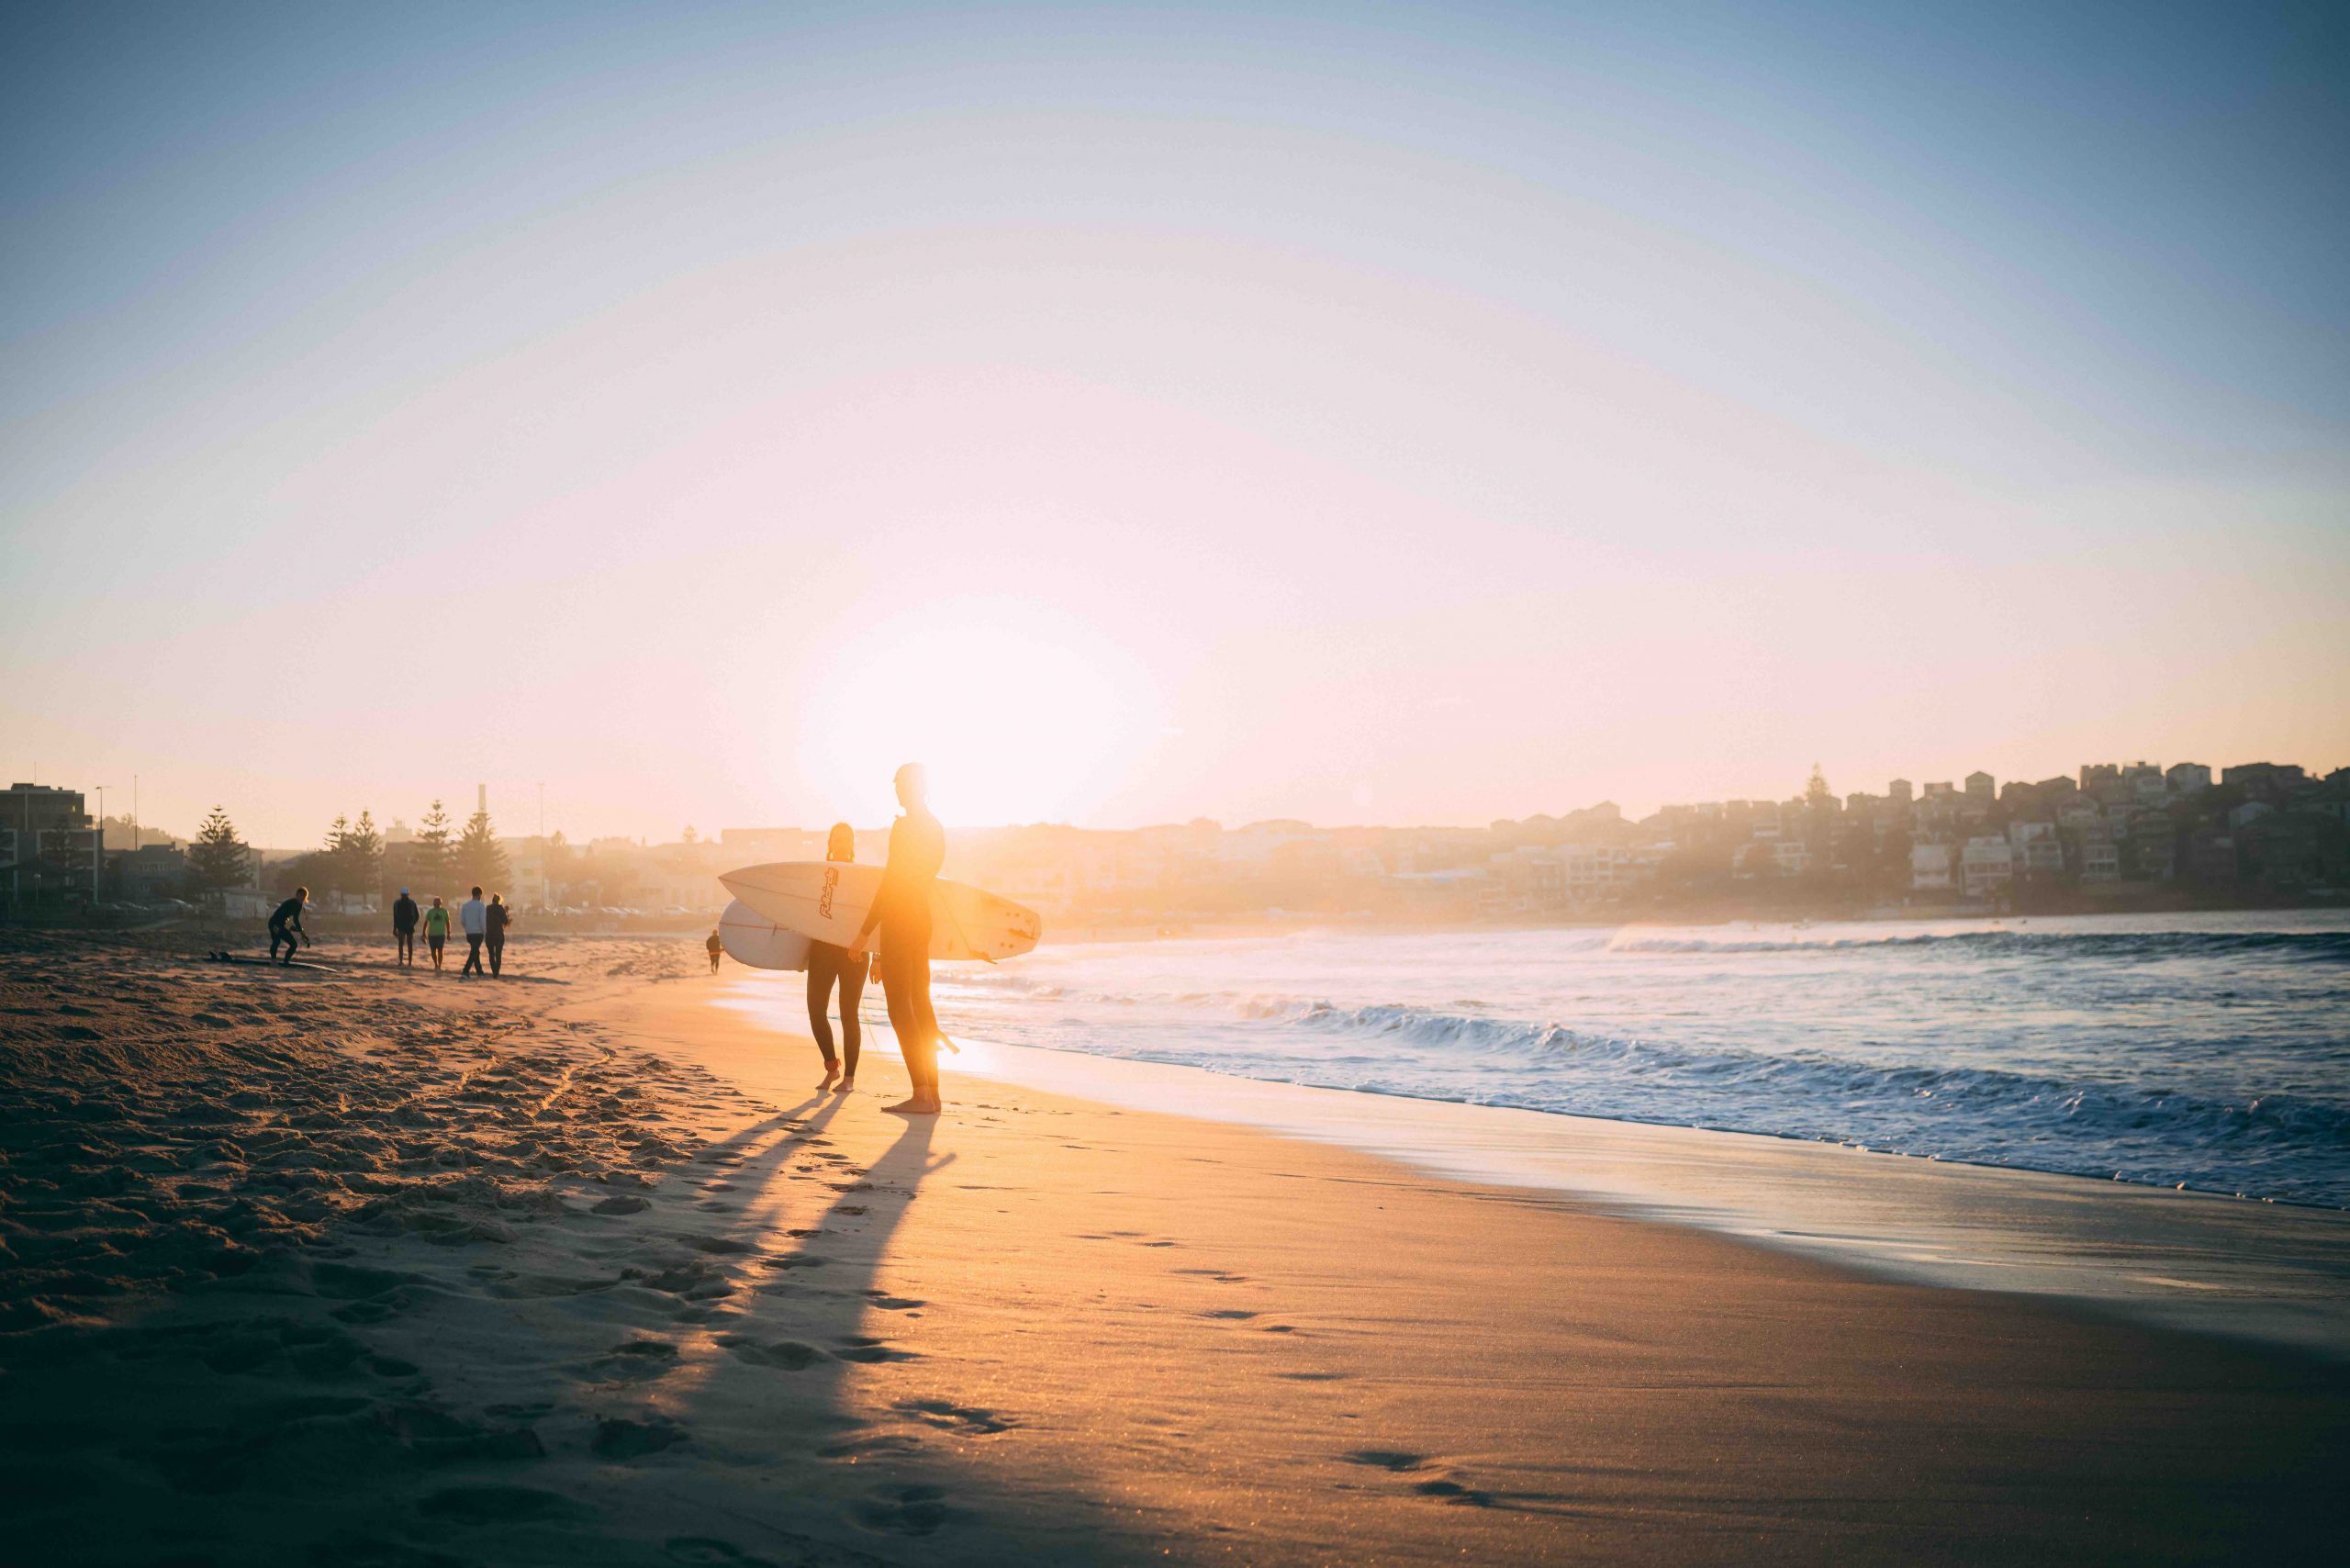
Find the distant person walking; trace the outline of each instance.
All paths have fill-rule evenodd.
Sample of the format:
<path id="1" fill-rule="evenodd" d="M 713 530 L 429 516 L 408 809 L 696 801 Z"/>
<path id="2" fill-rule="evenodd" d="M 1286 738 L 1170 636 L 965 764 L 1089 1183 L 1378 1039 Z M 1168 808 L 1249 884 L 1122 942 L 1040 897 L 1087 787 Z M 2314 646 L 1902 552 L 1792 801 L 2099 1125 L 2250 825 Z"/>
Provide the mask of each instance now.
<path id="1" fill-rule="evenodd" d="M 451 915 L 442 898 L 436 895 L 432 899 L 431 907 L 423 913 L 423 923 L 431 965 L 437 973 L 443 969 L 444 946 L 450 931 Z"/>
<path id="2" fill-rule="evenodd" d="M 302 945 L 307 946 L 309 940 L 301 924 L 301 917 L 308 902 L 308 888 L 304 886 L 297 889 L 292 896 L 278 906 L 269 917 L 270 958 L 276 961 L 280 944 L 285 947 L 284 963 L 289 964 L 296 952 L 297 936 Z"/>
<path id="3" fill-rule="evenodd" d="M 822 1056 L 825 1070 L 819 1092 L 837 1088 L 843 1094 L 853 1092 L 861 1050 L 860 1003 L 868 964 L 864 953 L 832 944 L 811 942 L 807 972 L 807 1003 L 811 1031 Z M 848 823 L 839 823 L 829 831 L 827 862 L 853 863 L 855 857 L 855 832 Z M 841 1052 L 836 1059 L 827 1011 L 830 998 L 836 987 L 839 998 Z"/>
<path id="4" fill-rule="evenodd" d="M 403 887 L 392 909 L 393 930 L 397 944 L 396 965 L 399 967 L 414 967 L 414 937 L 420 916 L 419 907 L 411 897 L 408 888 Z"/>
<path id="5" fill-rule="evenodd" d="M 483 901 L 483 890 L 476 885 L 470 890 L 470 898 L 459 907 L 459 919 L 468 944 L 468 952 L 460 978 L 483 973 L 482 948 L 487 930 L 487 907 Z"/>
<path id="6" fill-rule="evenodd" d="M 929 947 L 932 935 L 932 894 L 946 853 L 945 831 L 926 804 L 926 777 L 921 765 L 909 763 L 899 769 L 893 781 L 903 812 L 891 826 L 882 888 L 850 948 L 860 951 L 878 925 L 879 932 L 879 967 L 889 1016 L 905 1058 L 912 1088 L 909 1099 L 885 1109 L 906 1114 L 938 1114 L 942 1110 L 935 1051 L 942 1040 L 930 997 Z"/>
<path id="7" fill-rule="evenodd" d="M 502 894 L 491 894 L 486 913 L 486 946 L 488 957 L 489 973 L 496 977 L 502 973 L 502 956 L 509 928 L 512 923 L 511 907 L 503 901 Z"/>
<path id="8" fill-rule="evenodd" d="M 723 949 L 723 945 L 718 930 L 713 929 L 707 938 L 705 944 L 711 966 L 711 972 L 714 974 L 719 972 L 721 957 Z"/>

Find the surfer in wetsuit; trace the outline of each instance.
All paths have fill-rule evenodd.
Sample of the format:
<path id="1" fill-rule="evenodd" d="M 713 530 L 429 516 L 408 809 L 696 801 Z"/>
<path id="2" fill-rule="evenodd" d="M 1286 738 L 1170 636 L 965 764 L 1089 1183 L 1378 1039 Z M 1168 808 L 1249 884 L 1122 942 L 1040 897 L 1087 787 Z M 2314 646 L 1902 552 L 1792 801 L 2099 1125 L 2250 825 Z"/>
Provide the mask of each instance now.
<path id="1" fill-rule="evenodd" d="M 297 937 L 303 946 L 309 942 L 301 924 L 301 915 L 307 902 L 308 890 L 306 886 L 297 888 L 292 896 L 274 910 L 268 921 L 271 959 L 277 960 L 279 945 L 283 943 L 285 951 L 283 962 L 289 964 L 297 950 Z"/>
<path id="2" fill-rule="evenodd" d="M 879 931 L 879 967 L 889 1016 L 905 1059 L 913 1088 L 908 1100 L 885 1109 L 909 1114 L 937 1114 L 942 1110 L 935 1052 L 942 1038 L 931 1003 L 929 947 L 932 935 L 932 892 L 946 850 L 943 827 L 926 806 L 926 777 L 919 763 L 901 766 L 895 777 L 896 791 L 905 812 L 892 824 L 882 888 L 850 948 L 860 952 L 878 924 Z"/>
<path id="3" fill-rule="evenodd" d="M 811 1026 L 825 1064 L 824 1080 L 817 1086 L 819 1093 L 836 1088 L 842 1093 L 853 1092 L 861 1047 L 859 1008 L 867 969 L 864 953 L 831 944 L 811 941 L 808 963 L 806 997 Z M 850 823 L 839 823 L 829 831 L 826 861 L 847 864 L 855 859 L 855 833 Z M 841 1031 L 841 1055 L 835 1058 L 827 1006 L 837 986 Z"/>

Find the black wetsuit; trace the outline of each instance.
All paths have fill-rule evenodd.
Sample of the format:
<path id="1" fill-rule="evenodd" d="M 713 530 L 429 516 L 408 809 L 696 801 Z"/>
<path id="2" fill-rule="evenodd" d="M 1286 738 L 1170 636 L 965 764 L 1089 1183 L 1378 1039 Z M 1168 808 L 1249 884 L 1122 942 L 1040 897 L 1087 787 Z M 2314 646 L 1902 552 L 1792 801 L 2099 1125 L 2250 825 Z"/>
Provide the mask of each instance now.
<path id="1" fill-rule="evenodd" d="M 397 962 L 404 965 L 412 964 L 414 934 L 420 918 L 419 907 L 409 896 L 404 893 L 395 902 L 392 912 Z"/>
<path id="2" fill-rule="evenodd" d="M 811 942 L 809 954 L 806 997 L 811 1030 L 828 1069 L 841 1065 L 847 1079 L 855 1079 L 861 1053 L 860 1002 L 867 971 L 867 957 L 833 944 Z M 836 1059 L 828 1011 L 831 994 L 837 986 L 841 1031 L 841 1051 Z"/>
<path id="3" fill-rule="evenodd" d="M 285 901 L 269 916 L 270 958 L 276 959 L 280 944 L 284 944 L 287 962 L 293 957 L 297 946 L 296 933 L 303 933 L 300 919 L 305 902 L 297 896 Z"/>
<path id="4" fill-rule="evenodd" d="M 878 960 L 890 1020 L 918 1085 L 934 1086 L 936 1043 L 939 1032 L 930 996 L 931 894 L 946 853 L 944 827 L 926 809 L 915 808 L 892 824 L 879 924 Z"/>

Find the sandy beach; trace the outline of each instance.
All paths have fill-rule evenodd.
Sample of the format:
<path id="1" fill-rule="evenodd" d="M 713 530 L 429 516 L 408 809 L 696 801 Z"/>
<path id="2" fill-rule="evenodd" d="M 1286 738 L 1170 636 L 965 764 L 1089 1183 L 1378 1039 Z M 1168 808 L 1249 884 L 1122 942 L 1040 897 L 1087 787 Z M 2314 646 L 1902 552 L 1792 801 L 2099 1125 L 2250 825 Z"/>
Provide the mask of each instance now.
<path id="1" fill-rule="evenodd" d="M 817 1098 L 815 1048 L 746 1014 L 686 942 L 581 939 L 518 944 L 513 983 L 406 975 L 341 944 L 287 971 L 214 965 L 163 942 L 108 948 L 15 937 L 1 958 L 0 1383 L 14 1551 L 31 1562 L 387 1563 L 2168 1562 L 2313 1559 L 2345 1523 L 2333 1476 L 2350 1430 L 2350 1369 L 2292 1347 L 2136 1323 L 2057 1297 L 1937 1287 L 1622 1212 L 1558 1188 L 1471 1179 L 1264 1128 L 947 1069 L 948 1117 L 911 1124 L 880 1111 L 904 1083 L 887 1046 L 870 1050 L 858 1094 Z"/>

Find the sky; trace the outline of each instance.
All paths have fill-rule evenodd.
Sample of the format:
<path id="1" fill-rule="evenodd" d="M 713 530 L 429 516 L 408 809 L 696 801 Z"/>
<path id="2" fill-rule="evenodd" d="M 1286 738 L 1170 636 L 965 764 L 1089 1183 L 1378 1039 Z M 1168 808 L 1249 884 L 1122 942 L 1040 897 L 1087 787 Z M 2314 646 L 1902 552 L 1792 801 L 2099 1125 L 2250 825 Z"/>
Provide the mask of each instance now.
<path id="1" fill-rule="evenodd" d="M 588 836 L 887 819 L 896 763 L 924 760 L 947 821 L 1474 823 L 1580 806 L 1794 794 L 1815 762 L 1839 791 L 1988 770 L 2036 778 L 2096 760 L 2350 762 L 2349 12 L 2335 5 L 1234 6 L 20 6 L 0 28 L 0 775 L 108 791 L 180 833 L 217 802 L 262 843 L 311 843 L 338 811 L 408 820 L 485 785 L 501 830 Z"/>

